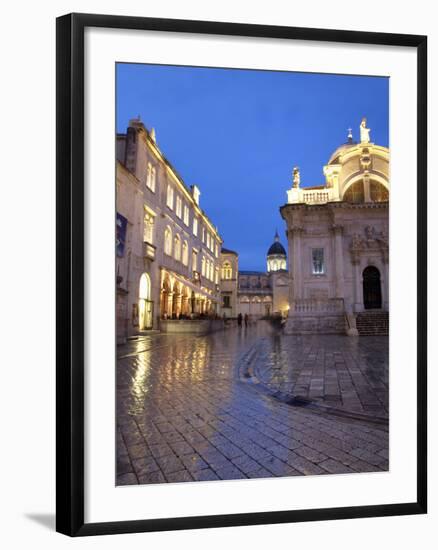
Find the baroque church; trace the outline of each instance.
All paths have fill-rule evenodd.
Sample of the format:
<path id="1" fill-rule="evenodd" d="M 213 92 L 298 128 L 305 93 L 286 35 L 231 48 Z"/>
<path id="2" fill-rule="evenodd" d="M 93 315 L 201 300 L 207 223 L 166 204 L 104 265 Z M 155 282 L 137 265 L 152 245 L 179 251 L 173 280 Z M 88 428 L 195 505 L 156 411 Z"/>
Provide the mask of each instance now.
<path id="1" fill-rule="evenodd" d="M 345 333 L 350 335 L 378 333 L 383 334 L 388 332 L 389 281 L 389 148 L 372 143 L 365 117 L 359 127 L 360 138 L 358 142 L 354 141 L 350 129 L 347 142 L 336 149 L 323 170 L 326 181 L 324 185 L 313 187 L 301 187 L 299 168 L 294 169 L 292 187 L 287 192 L 287 203 L 280 208 L 281 215 L 285 222 L 288 242 L 289 294 L 289 313 L 285 328 L 286 333 Z"/>
<path id="2" fill-rule="evenodd" d="M 288 242 L 288 254 L 284 249 L 277 234 L 267 254 L 267 272 L 238 271 L 238 253 L 222 248 L 221 256 L 221 310 L 223 315 L 234 317 L 240 313 L 258 317 L 280 314 L 285 320 L 285 332 L 292 334 L 320 333 L 359 334 L 384 334 L 388 333 L 389 284 L 389 148 L 372 143 L 365 117 L 359 127 L 360 140 L 355 142 L 350 129 L 347 141 L 336 149 L 323 169 L 326 184 L 315 186 L 302 186 L 299 168 L 294 168 L 291 187 L 287 192 L 287 203 L 280 207 L 280 214 L 286 224 L 286 234 Z"/>

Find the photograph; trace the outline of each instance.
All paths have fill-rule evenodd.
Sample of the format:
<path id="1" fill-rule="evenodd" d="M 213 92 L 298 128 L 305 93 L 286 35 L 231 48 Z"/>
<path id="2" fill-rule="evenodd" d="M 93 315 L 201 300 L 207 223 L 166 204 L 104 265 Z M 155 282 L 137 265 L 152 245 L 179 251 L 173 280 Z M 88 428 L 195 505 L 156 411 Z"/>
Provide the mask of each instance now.
<path id="1" fill-rule="evenodd" d="M 390 283 L 389 212 L 390 176 L 389 77 L 362 74 L 352 75 L 117 62 L 115 66 L 115 212 L 116 438 L 116 486 L 345 474 L 389 472 L 389 301 Z"/>

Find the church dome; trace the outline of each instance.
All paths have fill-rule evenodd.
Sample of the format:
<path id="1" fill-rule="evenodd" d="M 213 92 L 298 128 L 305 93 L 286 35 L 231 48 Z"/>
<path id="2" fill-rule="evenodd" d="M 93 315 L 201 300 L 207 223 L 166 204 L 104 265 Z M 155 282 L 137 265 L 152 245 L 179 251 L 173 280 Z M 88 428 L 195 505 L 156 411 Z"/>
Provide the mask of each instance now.
<path id="1" fill-rule="evenodd" d="M 275 241 L 270 247 L 267 254 L 268 256 L 273 255 L 282 255 L 286 256 L 286 252 L 283 246 L 279 241 Z"/>
<path id="2" fill-rule="evenodd" d="M 286 270 L 286 252 L 283 246 L 280 242 L 278 232 L 275 233 L 274 243 L 270 247 L 267 254 L 267 263 L 268 273 L 282 270 Z"/>

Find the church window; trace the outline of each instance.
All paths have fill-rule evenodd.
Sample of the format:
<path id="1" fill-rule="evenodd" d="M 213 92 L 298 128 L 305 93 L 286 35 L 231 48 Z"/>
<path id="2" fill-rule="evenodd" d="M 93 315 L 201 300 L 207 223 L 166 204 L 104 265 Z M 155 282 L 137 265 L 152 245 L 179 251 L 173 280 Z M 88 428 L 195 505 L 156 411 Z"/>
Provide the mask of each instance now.
<path id="1" fill-rule="evenodd" d="M 364 186 L 362 181 L 359 181 L 352 184 L 348 189 L 344 195 L 343 200 L 350 203 L 364 203 Z"/>
<path id="2" fill-rule="evenodd" d="M 387 189 L 380 183 L 371 180 L 370 185 L 370 197 L 373 202 L 384 202 L 389 200 L 389 194 Z"/>
<path id="3" fill-rule="evenodd" d="M 325 273 L 324 257 L 324 249 L 322 248 L 315 248 L 317 249 L 312 249 L 312 274 L 316 275 L 320 275 Z"/>

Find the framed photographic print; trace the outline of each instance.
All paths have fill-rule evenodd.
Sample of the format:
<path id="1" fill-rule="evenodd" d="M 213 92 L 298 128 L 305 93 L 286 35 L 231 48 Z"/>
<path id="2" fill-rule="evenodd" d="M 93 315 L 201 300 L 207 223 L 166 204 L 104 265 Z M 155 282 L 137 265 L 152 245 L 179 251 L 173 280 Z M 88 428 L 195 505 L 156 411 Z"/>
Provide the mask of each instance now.
<path id="1" fill-rule="evenodd" d="M 71 14 L 57 21 L 57 531 L 74 536 L 426 513 L 426 469 L 426 37 L 422 36 L 99 15 Z"/>

